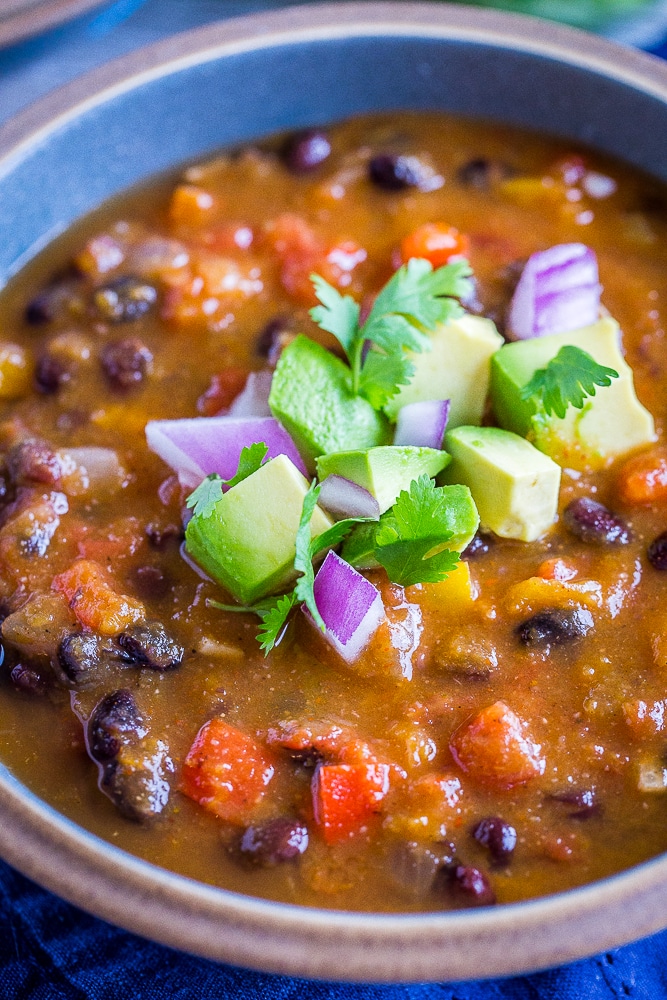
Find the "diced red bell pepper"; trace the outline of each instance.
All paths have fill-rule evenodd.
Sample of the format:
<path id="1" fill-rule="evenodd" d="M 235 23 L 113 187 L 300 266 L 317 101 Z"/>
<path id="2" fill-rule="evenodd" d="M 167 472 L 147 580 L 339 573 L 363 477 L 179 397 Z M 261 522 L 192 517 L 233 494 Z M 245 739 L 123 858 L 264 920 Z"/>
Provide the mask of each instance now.
<path id="1" fill-rule="evenodd" d="M 468 236 L 449 224 L 442 222 L 430 222 L 422 225 L 404 238 L 401 244 L 401 256 L 404 263 L 413 258 L 423 258 L 429 260 L 434 268 L 445 265 L 453 258 L 468 256 L 470 248 Z"/>
<path id="2" fill-rule="evenodd" d="M 274 766 L 254 739 L 227 723 L 218 716 L 205 724 L 199 731 L 184 761 L 180 788 L 183 793 L 216 816 L 233 824 L 242 825 L 248 821 L 255 806 L 261 801 L 274 772 Z"/>
<path id="3" fill-rule="evenodd" d="M 499 790 L 510 789 L 544 773 L 545 762 L 540 745 L 534 743 L 527 733 L 525 725 L 518 715 L 501 700 L 482 710 L 466 722 L 454 733 L 449 747 L 457 763 L 481 784 Z"/>
<path id="4" fill-rule="evenodd" d="M 104 635 L 116 635 L 129 626 L 145 618 L 145 608 L 141 602 L 130 597 L 119 593 L 112 587 L 108 572 L 100 565 L 92 560 L 81 559 L 76 561 L 66 570 L 54 578 L 52 585 L 53 589 L 64 594 L 68 601 L 71 609 L 81 624 Z"/>

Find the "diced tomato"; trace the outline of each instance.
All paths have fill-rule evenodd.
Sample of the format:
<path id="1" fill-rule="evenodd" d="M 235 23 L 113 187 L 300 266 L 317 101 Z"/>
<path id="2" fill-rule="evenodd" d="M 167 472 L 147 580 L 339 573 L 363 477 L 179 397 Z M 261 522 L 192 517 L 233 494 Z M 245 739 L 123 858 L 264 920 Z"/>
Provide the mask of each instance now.
<path id="1" fill-rule="evenodd" d="M 175 187 L 169 206 L 169 216 L 172 222 L 194 228 L 204 225 L 209 222 L 217 206 L 216 200 L 212 194 L 204 189 L 192 184 L 183 184 Z"/>
<path id="2" fill-rule="evenodd" d="M 546 580 L 552 580 L 563 583 L 573 579 L 577 576 L 578 571 L 575 565 L 570 561 L 560 557 L 556 557 L 548 559 L 541 563 L 538 569 L 538 576 Z"/>
<path id="3" fill-rule="evenodd" d="M 248 376 L 248 370 L 232 366 L 221 372 L 213 375 L 209 386 L 203 394 L 197 400 L 197 411 L 204 416 L 213 416 L 228 408 L 245 386 Z"/>
<path id="4" fill-rule="evenodd" d="M 182 325 L 227 317 L 231 311 L 261 292 L 263 288 L 260 269 L 251 261 L 238 262 L 228 257 L 202 251 L 193 262 L 189 278 L 185 280 L 179 275 L 167 283 L 162 310 L 162 317 L 177 324 Z"/>
<path id="5" fill-rule="evenodd" d="M 667 704 L 664 700 L 649 702 L 641 699 L 623 702 L 622 708 L 624 719 L 637 738 L 648 738 L 664 730 L 667 722 L 666 708 Z"/>
<path id="6" fill-rule="evenodd" d="M 128 626 L 144 619 L 145 615 L 144 605 L 139 601 L 119 593 L 110 585 L 108 573 L 102 566 L 92 560 L 82 559 L 76 561 L 64 572 L 55 577 L 52 584 L 53 589 L 65 595 L 72 610 L 81 624 L 105 635 L 116 635 Z"/>
<path id="7" fill-rule="evenodd" d="M 366 251 L 355 241 L 342 239 L 328 247 L 301 216 L 287 213 L 278 217 L 270 228 L 268 236 L 281 262 L 281 282 L 287 293 L 305 305 L 314 305 L 317 301 L 310 277 L 314 273 L 321 275 L 327 282 L 340 289 L 350 288 L 355 268 L 367 258 Z"/>
<path id="8" fill-rule="evenodd" d="M 363 831 L 376 813 L 389 789 L 390 765 L 375 762 L 355 764 L 326 764 L 318 767 L 313 778 L 312 790 L 315 819 L 327 844 L 334 844 L 354 836 Z"/>
<path id="9" fill-rule="evenodd" d="M 222 819 L 235 824 L 242 825 L 247 822 L 254 808 L 261 800 L 274 772 L 272 764 L 254 739 L 216 716 L 205 724 L 199 731 L 184 761 L 180 787 L 182 792 L 201 806 Z"/>
<path id="10" fill-rule="evenodd" d="M 449 748 L 457 763 L 480 783 L 498 790 L 510 789 L 544 773 L 546 763 L 539 746 L 525 733 L 526 725 L 517 714 L 501 700 L 484 709 L 462 725 L 453 735 Z"/>
<path id="11" fill-rule="evenodd" d="M 68 538 L 76 543 L 77 552 L 80 557 L 100 563 L 116 561 L 118 559 L 134 555 L 145 537 L 138 518 L 131 516 L 117 520 L 104 529 L 97 528 L 89 522 L 71 523 L 68 527 Z"/>
<path id="12" fill-rule="evenodd" d="M 640 505 L 667 502 L 667 448 L 659 448 L 633 457 L 622 466 L 618 475 L 618 488 L 622 500 L 629 505 Z"/>
<path id="13" fill-rule="evenodd" d="M 469 237 L 454 227 L 444 222 L 432 222 L 423 224 L 403 239 L 401 246 L 401 255 L 404 263 L 413 258 L 423 258 L 429 260 L 434 268 L 445 265 L 453 258 L 468 256 L 470 248 Z"/>

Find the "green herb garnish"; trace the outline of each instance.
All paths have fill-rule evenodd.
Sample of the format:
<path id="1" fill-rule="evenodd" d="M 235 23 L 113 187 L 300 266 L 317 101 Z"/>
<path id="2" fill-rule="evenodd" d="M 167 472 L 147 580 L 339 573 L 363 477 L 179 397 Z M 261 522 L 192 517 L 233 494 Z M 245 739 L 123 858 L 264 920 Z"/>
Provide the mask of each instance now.
<path id="1" fill-rule="evenodd" d="M 240 453 L 238 466 L 235 474 L 230 480 L 224 480 L 216 473 L 209 474 L 190 495 L 186 501 L 186 506 L 193 509 L 194 516 L 199 516 L 205 519 L 210 517 L 213 513 L 216 505 L 223 496 L 223 486 L 233 487 L 257 471 L 262 465 L 269 448 L 263 443 L 254 443 L 248 447 L 243 447 Z"/>
<path id="2" fill-rule="evenodd" d="M 411 482 L 409 491 L 402 491 L 392 508 L 381 517 L 375 536 L 375 558 L 386 570 L 391 581 L 404 586 L 420 583 L 442 581 L 455 569 L 459 560 L 459 553 L 446 548 L 444 544 L 452 538 L 452 531 L 445 527 L 447 520 L 447 500 L 443 488 L 437 485 L 425 474 Z"/>
<path id="3" fill-rule="evenodd" d="M 574 345 L 565 345 L 545 367 L 536 371 L 530 380 L 521 390 L 522 401 L 533 400 L 542 407 L 546 415 L 553 414 L 562 419 L 571 405 L 578 409 L 582 409 L 586 398 L 596 394 L 596 386 L 605 387 L 611 385 L 611 380 L 619 377 L 618 372 L 611 368 L 598 364 L 589 353 Z"/>
<path id="4" fill-rule="evenodd" d="M 351 381 L 353 392 L 366 398 L 375 409 L 381 409 L 402 385 L 408 384 L 415 369 L 403 352 L 408 351 L 420 353 L 432 348 L 428 330 L 462 314 L 463 310 L 458 300 L 469 293 L 471 272 L 468 262 L 463 260 L 434 269 L 428 260 L 413 258 L 396 272 L 379 293 L 365 322 L 360 324 L 360 306 L 349 296 L 344 296 L 318 275 L 311 276 L 320 304 L 309 311 L 312 319 L 323 329 L 334 335 L 345 351 L 351 368 Z M 367 343 L 369 348 L 364 359 L 364 347 Z"/>

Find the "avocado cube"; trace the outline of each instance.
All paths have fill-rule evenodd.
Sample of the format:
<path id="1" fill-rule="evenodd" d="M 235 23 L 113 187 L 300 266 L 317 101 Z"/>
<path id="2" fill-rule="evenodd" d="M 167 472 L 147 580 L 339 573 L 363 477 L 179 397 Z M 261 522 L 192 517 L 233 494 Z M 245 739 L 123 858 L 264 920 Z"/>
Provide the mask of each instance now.
<path id="1" fill-rule="evenodd" d="M 447 502 L 445 516 L 441 527 L 452 532 L 451 537 L 442 547 L 453 551 L 462 552 L 468 545 L 478 529 L 480 518 L 470 490 L 465 484 L 443 485 L 443 494 Z M 340 556 L 354 566 L 362 569 L 375 568 L 379 565 L 375 558 L 375 538 L 378 522 L 373 522 L 358 525 L 345 540 Z"/>
<path id="2" fill-rule="evenodd" d="M 411 446 L 380 446 L 364 451 L 348 451 L 325 455 L 316 460 L 317 475 L 321 481 L 332 473 L 354 482 L 372 494 L 378 502 L 381 513 L 391 507 L 402 490 L 408 490 L 411 482 L 424 473 L 433 478 L 444 469 L 451 459 L 446 452 L 430 448 Z"/>
<path id="3" fill-rule="evenodd" d="M 450 399 L 448 426 L 452 428 L 462 424 L 481 423 L 488 393 L 491 356 L 505 343 L 491 320 L 471 315 L 464 315 L 458 318 L 437 326 L 430 334 L 432 350 L 419 354 L 408 353 L 415 370 L 409 384 L 401 387 L 398 393 L 387 402 L 385 411 L 390 419 L 395 421 L 399 410 L 408 403 Z"/>
<path id="4" fill-rule="evenodd" d="M 291 435 L 309 470 L 314 470 L 315 459 L 322 454 L 359 449 L 363 450 L 389 441 L 391 437 L 387 420 L 362 397 L 354 394 L 351 387 L 351 375 L 349 367 L 323 347 L 301 334 L 282 352 L 273 377 L 269 401 L 270 410 Z"/>
<path id="5" fill-rule="evenodd" d="M 445 475 L 449 482 L 464 483 L 469 487 L 479 512 L 481 523 L 501 537 L 532 541 L 544 534 L 556 520 L 561 471 L 558 465 L 523 438 L 513 433 L 494 427 L 461 426 L 448 433 L 445 438 L 453 460 Z"/>
<path id="6" fill-rule="evenodd" d="M 296 576 L 293 565 L 296 552 L 295 542 L 301 516 L 303 500 L 310 485 L 287 456 L 280 455 L 262 466 L 254 473 L 228 491 L 216 504 L 213 514 L 206 518 L 195 514 L 186 528 L 186 551 L 212 578 L 226 589 L 242 604 L 250 604 L 267 595 L 284 589 Z M 329 528 L 333 522 L 319 507 L 315 507 L 311 523 L 311 537 L 315 537 Z"/>
<path id="7" fill-rule="evenodd" d="M 506 344 L 494 356 L 491 363 L 491 396 L 496 417 L 501 427 L 526 437 L 562 466 L 586 471 L 601 468 L 617 457 L 656 439 L 653 417 L 636 398 L 632 371 L 621 354 L 619 325 L 611 318 L 604 318 L 591 325 L 572 331 Z M 566 345 L 572 345 L 588 352 L 598 363 L 615 369 L 620 376 L 607 387 L 596 388 L 596 396 L 587 398 L 582 409 L 569 406 L 564 418 L 546 414 L 535 400 L 521 400 L 521 391 L 537 370 L 543 368 Z"/>

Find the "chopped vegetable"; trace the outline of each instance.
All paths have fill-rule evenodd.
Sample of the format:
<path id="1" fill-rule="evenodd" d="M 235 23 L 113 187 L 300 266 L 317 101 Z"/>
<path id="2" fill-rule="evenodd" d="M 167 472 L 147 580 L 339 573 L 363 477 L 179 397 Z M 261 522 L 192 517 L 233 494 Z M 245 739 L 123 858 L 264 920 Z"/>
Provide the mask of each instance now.
<path id="1" fill-rule="evenodd" d="M 598 319 L 601 287 L 599 283 L 597 261 L 595 253 L 583 244 L 562 244 L 534 254 L 528 259 L 516 288 L 510 308 L 508 326 L 512 340 L 520 340 L 573 330 L 593 323 Z"/>
<path id="2" fill-rule="evenodd" d="M 300 471 L 305 472 L 305 468 L 293 441 L 283 427 L 273 418 L 235 418 L 219 417 L 150 421 L 146 426 L 146 437 L 149 448 L 157 454 L 174 470 L 185 485 L 195 487 L 209 474 L 215 473 L 225 480 L 231 480 L 237 469 L 242 449 L 263 441 L 267 447 L 267 458 L 272 459 L 281 454 L 286 455 Z"/>
<path id="3" fill-rule="evenodd" d="M 451 752 L 459 765 L 480 783 L 498 790 L 510 789 L 544 773 L 546 764 L 540 748 L 526 733 L 526 726 L 519 716 L 501 700 L 477 713 L 454 733 L 450 745 Z"/>
<path id="4" fill-rule="evenodd" d="M 108 572 L 96 562 L 84 559 L 75 561 L 69 569 L 55 577 L 53 581 L 53 589 L 64 594 L 72 611 L 82 625 L 108 636 L 117 635 L 130 625 L 143 620 L 145 616 L 144 605 L 139 601 L 119 593 L 110 585 Z"/>
<path id="5" fill-rule="evenodd" d="M 442 448 L 444 435 L 446 429 L 450 406 L 450 400 L 435 400 L 429 401 L 407 403 L 398 413 L 394 441 L 394 445 L 408 445 L 438 449 Z"/>
<path id="6" fill-rule="evenodd" d="M 378 763 L 361 763 L 357 764 L 324 764 L 317 768 L 313 781 L 313 799 L 315 819 L 327 844 L 334 844 L 350 838 L 363 831 L 378 811 L 382 801 L 389 789 L 389 765 Z"/>
<path id="7" fill-rule="evenodd" d="M 370 492 L 351 480 L 335 474 L 331 474 L 324 479 L 321 485 L 320 500 L 321 505 L 335 517 L 380 519 L 380 508 L 378 502 Z"/>
<path id="8" fill-rule="evenodd" d="M 255 740 L 216 716 L 205 724 L 199 731 L 184 761 L 180 786 L 183 793 L 222 820 L 239 825 L 245 824 L 262 798 L 274 772 L 273 766 Z"/>
<path id="9" fill-rule="evenodd" d="M 273 373 L 268 371 L 251 372 L 248 376 L 244 389 L 233 401 L 228 411 L 229 416 L 237 418 L 260 417 L 270 417 L 271 413 L 268 403 Z"/>
<path id="10" fill-rule="evenodd" d="M 429 222 L 420 226 L 401 241 L 401 256 L 404 263 L 413 258 L 420 258 L 428 260 L 436 268 L 447 264 L 453 259 L 462 257 L 468 258 L 470 246 L 468 237 L 453 226 L 443 222 Z"/>
<path id="11" fill-rule="evenodd" d="M 618 475 L 618 488 L 621 499 L 627 504 L 634 506 L 658 503 L 664 503 L 667 499 L 667 449 L 660 448 L 630 458 L 621 468 Z"/>
<path id="12" fill-rule="evenodd" d="M 229 489 L 246 479 L 260 468 L 264 462 L 268 449 L 267 445 L 262 442 L 257 442 L 248 447 L 243 447 L 240 454 L 238 466 L 235 474 L 230 480 L 224 480 L 214 472 L 205 478 L 187 499 L 186 504 L 188 508 L 192 508 L 195 516 L 199 515 L 205 519 L 212 515 L 215 505 L 223 497 L 223 485 Z"/>
<path id="13" fill-rule="evenodd" d="M 360 325 L 360 307 L 350 296 L 343 296 L 316 274 L 311 276 L 320 304 L 311 310 L 311 317 L 323 329 L 333 334 L 345 350 L 352 372 L 352 388 L 355 393 L 361 393 L 378 409 L 398 392 L 398 386 L 407 384 L 413 368 L 401 352 L 408 350 L 419 352 L 430 350 L 430 340 L 426 331 L 463 313 L 457 300 L 469 291 L 470 268 L 465 260 L 433 270 L 430 261 L 414 258 L 400 268 L 379 293 L 365 322 Z M 364 346 L 368 341 L 373 345 L 364 358 Z"/>
<path id="14" fill-rule="evenodd" d="M 546 414 L 564 418 L 570 405 L 578 409 L 582 409 L 586 398 L 596 395 L 596 386 L 607 387 L 611 385 L 611 380 L 619 377 L 618 372 L 611 368 L 598 364 L 589 353 L 574 345 L 564 345 L 547 364 L 545 368 L 538 369 L 521 391 L 521 399 L 525 401 L 533 399 L 539 403 Z"/>
<path id="15" fill-rule="evenodd" d="M 324 637 L 337 651 L 347 663 L 354 663 L 385 617 L 385 612 L 381 597 L 376 587 L 333 552 L 329 551 L 314 581 L 313 592 L 315 603 L 325 627 Z"/>

